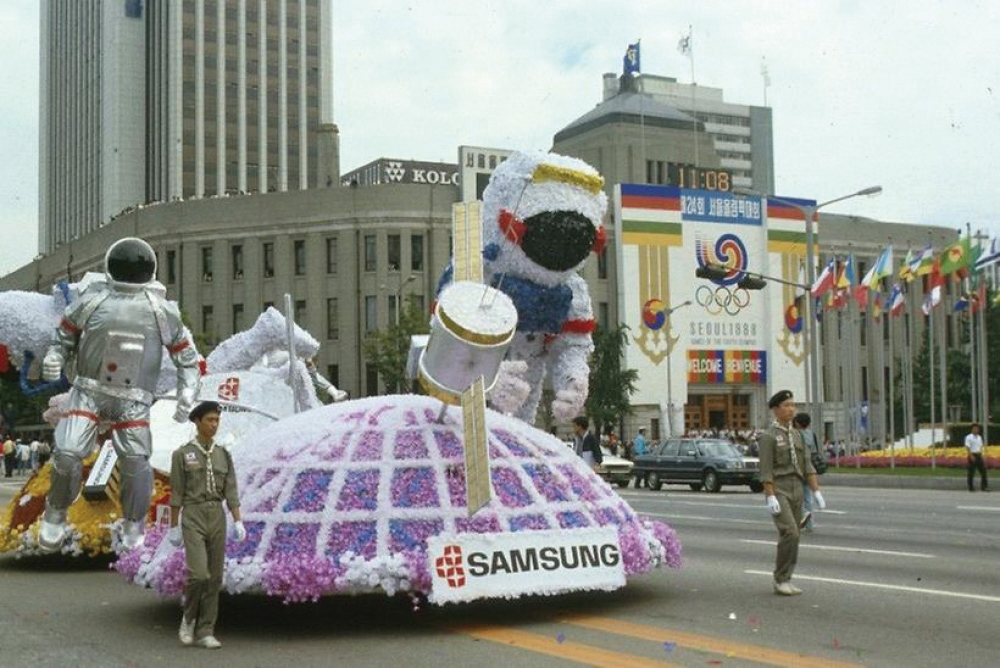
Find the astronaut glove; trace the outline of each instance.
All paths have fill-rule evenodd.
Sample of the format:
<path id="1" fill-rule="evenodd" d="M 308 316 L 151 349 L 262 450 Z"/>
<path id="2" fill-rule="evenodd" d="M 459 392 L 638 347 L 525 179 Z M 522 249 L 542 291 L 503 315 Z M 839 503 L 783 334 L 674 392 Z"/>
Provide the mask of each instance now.
<path id="1" fill-rule="evenodd" d="M 44 381 L 50 382 L 58 380 L 61 374 L 64 361 L 62 354 L 56 349 L 52 348 L 47 351 L 42 363 L 42 377 Z"/>
<path id="2" fill-rule="evenodd" d="M 231 534 L 233 539 L 237 542 L 243 542 L 247 536 L 247 532 L 243 522 L 241 521 L 236 521 L 232 526 Z"/>
<path id="3" fill-rule="evenodd" d="M 527 362 L 518 360 L 506 360 L 501 363 L 498 373 L 496 383 L 490 393 L 490 400 L 494 408 L 504 413 L 514 413 L 523 405 L 531 391 L 531 386 L 522 378 L 528 369 Z"/>
<path id="4" fill-rule="evenodd" d="M 766 506 L 774 516 L 779 515 L 781 511 L 780 503 L 776 496 L 772 495 L 766 496 Z"/>
<path id="5" fill-rule="evenodd" d="M 555 418 L 560 421 L 568 421 L 581 414 L 587 395 L 587 383 L 584 381 L 575 380 L 570 382 L 566 388 L 556 391 L 555 398 L 552 403 L 552 411 Z"/>
<path id="6" fill-rule="evenodd" d="M 824 498 L 822 494 L 818 489 L 813 492 L 813 498 L 815 502 L 818 509 L 826 509 L 826 503 Z"/>
<path id="7" fill-rule="evenodd" d="M 182 531 L 179 525 L 170 528 L 167 534 L 167 537 L 169 541 L 173 546 L 177 547 L 181 546 L 183 542 Z"/>
<path id="8" fill-rule="evenodd" d="M 177 404 L 174 416 L 175 422 L 184 423 L 190 420 L 188 416 L 194 405 L 196 394 L 195 389 L 187 388 L 188 389 L 179 390 L 177 398 Z"/>

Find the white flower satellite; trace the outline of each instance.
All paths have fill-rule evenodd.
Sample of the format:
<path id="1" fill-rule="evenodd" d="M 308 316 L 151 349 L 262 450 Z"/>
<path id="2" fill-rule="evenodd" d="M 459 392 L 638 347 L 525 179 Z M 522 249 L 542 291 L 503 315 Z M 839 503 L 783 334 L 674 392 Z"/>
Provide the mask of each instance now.
<path id="1" fill-rule="evenodd" d="M 418 362 L 417 376 L 426 393 L 444 402 L 442 417 L 447 405 L 462 405 L 467 508 L 470 516 L 487 504 L 491 497 L 488 445 L 485 420 L 486 394 L 496 381 L 499 369 L 516 330 L 517 310 L 507 295 L 483 283 L 481 216 L 481 202 L 453 204 L 453 282 L 443 289 L 438 298 L 431 321 L 431 334 Z"/>

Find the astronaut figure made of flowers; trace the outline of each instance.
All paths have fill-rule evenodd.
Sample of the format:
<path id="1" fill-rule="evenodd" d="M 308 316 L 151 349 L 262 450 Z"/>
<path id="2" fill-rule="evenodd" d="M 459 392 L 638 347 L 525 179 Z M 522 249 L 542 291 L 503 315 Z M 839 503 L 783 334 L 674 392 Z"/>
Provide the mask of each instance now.
<path id="1" fill-rule="evenodd" d="M 581 414 L 588 393 L 589 357 L 593 349 L 592 335 L 595 323 L 588 287 L 579 273 L 591 252 L 600 254 L 606 243 L 606 231 L 602 221 L 607 207 L 602 178 L 589 164 L 575 158 L 541 152 L 515 152 L 496 168 L 482 197 L 483 280 L 510 297 L 518 311 L 517 331 L 489 397 L 492 407 L 534 425 L 546 376 L 555 392 L 551 412 L 561 423 Z M 451 266 L 440 280 L 439 291 L 451 281 Z"/>

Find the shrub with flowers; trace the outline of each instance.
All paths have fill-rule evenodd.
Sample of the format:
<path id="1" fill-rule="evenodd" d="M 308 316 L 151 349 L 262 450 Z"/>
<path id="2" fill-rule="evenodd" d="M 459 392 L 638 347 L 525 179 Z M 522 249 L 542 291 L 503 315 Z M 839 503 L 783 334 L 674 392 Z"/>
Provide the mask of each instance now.
<path id="1" fill-rule="evenodd" d="M 967 451 L 964 447 L 935 448 L 932 454 L 931 448 L 911 448 L 896 449 L 895 458 L 895 467 L 930 467 L 933 458 L 935 466 L 943 468 L 954 468 L 965 469 L 967 465 Z M 839 461 L 840 467 L 857 467 L 859 463 L 861 468 L 889 468 L 892 464 L 892 456 L 889 450 L 868 451 L 856 456 L 840 456 Z M 984 462 L 987 468 L 1000 468 L 1000 446 L 989 446 L 984 448 Z"/>
<path id="2" fill-rule="evenodd" d="M 247 540 L 228 543 L 224 586 L 230 593 L 263 592 L 296 603 L 329 595 L 370 592 L 430 594 L 431 583 L 427 540 L 442 534 L 479 533 L 483 534 L 575 528 L 616 527 L 626 575 L 635 575 L 663 565 L 680 567 L 681 547 L 674 530 L 661 522 L 639 516 L 577 456 L 552 435 L 488 410 L 487 423 L 491 462 L 492 500 L 472 517 L 467 516 L 460 410 L 450 407 L 442 424 L 436 421 L 440 403 L 428 397 L 392 396 L 365 399 L 314 409 L 280 421 L 248 438 L 233 450 Z M 183 549 L 172 546 L 152 530 L 143 546 L 123 555 L 114 567 L 127 579 L 169 597 L 179 597 L 183 584 Z"/>

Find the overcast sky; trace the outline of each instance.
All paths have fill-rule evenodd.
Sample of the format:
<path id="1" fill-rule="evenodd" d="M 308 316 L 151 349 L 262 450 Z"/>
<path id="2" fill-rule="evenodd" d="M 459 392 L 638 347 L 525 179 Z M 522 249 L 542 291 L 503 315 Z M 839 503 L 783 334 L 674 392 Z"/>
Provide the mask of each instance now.
<path id="1" fill-rule="evenodd" d="M 380 157 L 455 161 L 459 144 L 521 149 L 550 147 L 555 133 L 601 101 L 603 72 L 620 73 L 626 45 L 641 38 L 642 72 L 691 82 L 691 63 L 676 47 L 692 25 L 695 82 L 722 89 L 727 102 L 761 105 L 764 101 L 762 57 L 771 74 L 766 103 L 773 108 L 777 194 L 825 201 L 878 183 L 885 193 L 833 205 L 828 210 L 886 220 L 1000 231 L 1000 2 L 931 0 L 772 2 L 764 0 L 727 1 L 437 0 L 334 2 L 335 121 L 340 128 L 343 172 Z M 37 252 L 39 0 L 0 1 L 0 233 L 0 275 L 31 261 Z M 896 240 L 896 245 L 923 245 L 927 239 Z"/>

